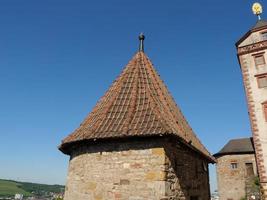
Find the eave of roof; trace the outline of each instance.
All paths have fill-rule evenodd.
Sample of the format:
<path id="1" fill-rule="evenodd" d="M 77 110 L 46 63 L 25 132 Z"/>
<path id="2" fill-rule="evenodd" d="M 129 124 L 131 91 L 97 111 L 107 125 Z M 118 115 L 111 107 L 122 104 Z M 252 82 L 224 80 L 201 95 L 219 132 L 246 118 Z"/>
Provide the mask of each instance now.
<path id="1" fill-rule="evenodd" d="M 205 158 L 208 162 L 213 164 L 216 163 L 216 158 L 212 156 L 208 156 L 198 149 L 193 146 L 192 146 L 190 142 L 186 142 L 183 138 L 181 138 L 175 134 L 162 134 L 157 136 L 153 135 L 150 135 L 146 134 L 148 135 L 138 136 L 116 137 L 110 138 L 99 138 L 84 140 L 76 141 L 74 142 L 61 144 L 58 148 L 61 152 L 67 155 L 70 155 L 72 150 L 76 148 L 77 146 L 94 144 L 96 143 L 100 144 L 101 143 L 108 143 L 111 141 L 121 141 L 119 142 L 130 140 L 130 141 L 134 139 L 152 139 L 156 137 L 165 138 L 165 137 L 169 137 L 180 142 L 184 145 L 190 149 L 194 151 L 199 155 Z"/>

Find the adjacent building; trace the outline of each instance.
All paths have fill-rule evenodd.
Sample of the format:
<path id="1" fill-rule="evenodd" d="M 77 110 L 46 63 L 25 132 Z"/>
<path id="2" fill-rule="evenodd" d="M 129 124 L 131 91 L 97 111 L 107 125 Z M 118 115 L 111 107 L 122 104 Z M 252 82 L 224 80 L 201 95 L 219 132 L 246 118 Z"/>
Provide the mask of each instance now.
<path id="1" fill-rule="evenodd" d="M 165 199 L 194 200 L 210 200 L 208 163 L 214 163 L 214 159 L 199 140 L 188 123 L 147 56 L 144 52 L 144 36 L 140 35 L 140 48 L 106 93 L 99 101 L 92 111 L 75 131 L 63 140 L 59 148 L 64 153 L 70 156 L 68 175 L 64 200 L 94 200 L 118 199 L 125 200 L 161 200 Z"/>
<path id="2" fill-rule="evenodd" d="M 239 200 L 246 197 L 246 199 L 259 199 L 259 192 L 257 184 L 257 170 L 255 156 L 255 152 L 252 138 L 243 138 L 241 139 L 234 139 L 229 141 L 219 152 L 214 155 L 217 161 L 216 167 L 217 173 L 217 179 L 219 195 L 219 200 Z"/>
<path id="3" fill-rule="evenodd" d="M 267 199 L 267 65 L 266 61 L 267 57 L 267 22 L 259 17 L 259 19 L 257 22 L 236 44 L 238 58 L 240 65 L 247 99 L 249 114 L 253 136 L 254 145 L 255 147 L 256 157 L 261 186 L 262 196 L 263 199 Z M 255 14 L 259 15 L 262 12 L 260 4 L 255 4 L 254 11 L 255 9 Z"/>

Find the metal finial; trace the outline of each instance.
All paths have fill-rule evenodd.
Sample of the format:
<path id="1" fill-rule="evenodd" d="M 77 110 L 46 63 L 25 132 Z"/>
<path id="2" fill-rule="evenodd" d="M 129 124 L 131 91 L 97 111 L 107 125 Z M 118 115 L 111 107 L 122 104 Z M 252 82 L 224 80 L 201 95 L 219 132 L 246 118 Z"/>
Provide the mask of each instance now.
<path id="1" fill-rule="evenodd" d="M 142 32 L 139 36 L 139 40 L 140 42 L 139 47 L 139 51 L 145 52 L 144 51 L 144 41 L 145 37 L 143 33 Z"/>
<path id="2" fill-rule="evenodd" d="M 256 2 L 256 4 L 255 2 L 252 6 L 252 10 L 254 14 L 258 16 L 258 20 L 261 20 L 261 16 L 259 15 L 261 15 L 263 11 L 262 6 L 261 4 Z"/>

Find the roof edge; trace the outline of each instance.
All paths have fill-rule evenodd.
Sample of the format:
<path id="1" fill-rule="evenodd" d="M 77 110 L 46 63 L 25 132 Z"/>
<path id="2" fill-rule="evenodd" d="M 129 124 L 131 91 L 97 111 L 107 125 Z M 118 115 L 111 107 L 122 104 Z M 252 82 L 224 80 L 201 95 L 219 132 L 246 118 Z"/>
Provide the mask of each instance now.
<path id="1" fill-rule="evenodd" d="M 235 44 L 235 45 L 237 48 L 239 44 L 240 45 L 251 33 L 259 31 L 267 28 L 267 25 L 257 28 L 252 29 L 246 32 Z"/>
<path id="2" fill-rule="evenodd" d="M 59 144 L 58 148 L 63 154 L 70 155 L 73 148 L 75 146 L 82 143 L 83 144 L 95 142 L 99 142 L 113 141 L 117 140 L 124 141 L 128 140 L 132 138 L 140 139 L 145 138 L 149 138 L 156 137 L 154 138 L 167 137 L 172 137 L 178 139 L 179 141 L 180 142 L 194 151 L 204 157 L 211 163 L 213 164 L 216 163 L 216 158 L 211 155 L 207 155 L 202 152 L 192 145 L 191 144 L 190 142 L 186 142 L 183 138 L 180 137 L 175 134 L 164 133 L 160 135 L 152 135 L 154 134 L 148 135 L 139 136 L 141 135 L 134 136 L 122 137 L 109 137 L 105 138 L 85 139 L 71 142 Z"/>
<path id="3" fill-rule="evenodd" d="M 215 157 L 216 158 L 226 155 L 235 155 L 250 154 L 255 154 L 255 151 L 245 151 L 243 152 L 227 152 L 219 153 L 219 152 L 212 155 Z"/>
<path id="4" fill-rule="evenodd" d="M 255 149 L 253 139 L 253 137 L 241 137 L 243 138 L 239 138 L 231 139 L 223 146 L 221 150 L 214 154 L 212 155 L 216 158 L 224 155 L 233 155 L 250 154 L 255 154 Z M 234 149 L 230 151 L 228 150 L 224 151 L 223 152 L 224 148 L 229 148 L 230 145 L 233 145 L 233 142 L 241 141 L 245 141 L 243 140 L 249 140 L 252 146 L 252 149 L 249 149 L 243 150 L 241 152 L 240 148 L 239 150 Z"/>

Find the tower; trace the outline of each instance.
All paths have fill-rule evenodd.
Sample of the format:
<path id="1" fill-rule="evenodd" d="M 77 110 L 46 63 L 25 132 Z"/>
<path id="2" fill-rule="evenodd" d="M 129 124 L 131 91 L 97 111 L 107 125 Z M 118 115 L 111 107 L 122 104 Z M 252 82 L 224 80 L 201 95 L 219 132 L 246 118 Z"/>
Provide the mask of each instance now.
<path id="1" fill-rule="evenodd" d="M 262 194 L 263 199 L 267 199 L 267 65 L 266 61 L 267 57 L 267 21 L 261 19 L 260 15 L 262 12 L 262 8 L 259 3 L 255 3 L 252 8 L 254 13 L 258 16 L 258 21 L 236 44 L 238 59 L 240 64 L 243 80 L 245 90 L 247 98 L 248 108 L 252 131 L 253 135 L 253 139 L 255 148 L 257 165 L 259 175 Z"/>
<path id="2" fill-rule="evenodd" d="M 139 36 L 140 43 L 139 50 L 125 68 L 103 97 L 99 101 L 92 111 L 77 129 L 63 140 L 59 148 L 64 153 L 70 156 L 69 168 L 64 200 L 103 200 L 107 199 L 114 200 L 124 199 L 135 200 L 151 199 L 155 200 L 166 199 L 180 199 L 189 200 L 210 199 L 208 168 L 208 163 L 214 163 L 214 159 L 201 143 L 189 125 L 148 58 L 144 52 L 144 35 Z"/>
<path id="3" fill-rule="evenodd" d="M 218 185 L 219 199 L 222 200 L 228 200 L 230 199 L 235 200 L 239 200 L 245 197 L 248 199 L 259 199 L 259 192 L 258 188 L 254 185 L 257 175 L 257 171 L 255 159 L 255 152 L 252 138 L 240 138 L 238 139 L 233 139 L 228 142 L 218 153 L 214 154 L 216 161 L 217 181 Z"/>

